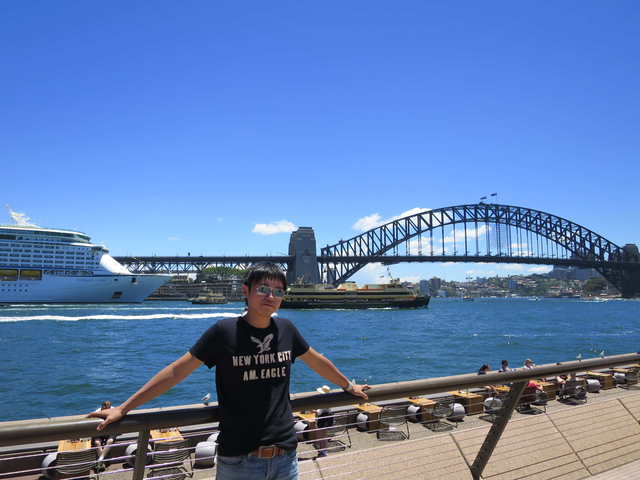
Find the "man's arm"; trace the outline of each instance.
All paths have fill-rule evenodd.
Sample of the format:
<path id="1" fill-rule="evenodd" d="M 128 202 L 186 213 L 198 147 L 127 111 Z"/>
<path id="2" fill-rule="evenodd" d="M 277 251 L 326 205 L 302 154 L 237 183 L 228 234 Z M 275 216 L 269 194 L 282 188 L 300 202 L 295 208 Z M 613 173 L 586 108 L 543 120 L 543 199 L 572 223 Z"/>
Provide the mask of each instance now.
<path id="1" fill-rule="evenodd" d="M 118 420 L 132 410 L 164 393 L 183 380 L 193 372 L 196 368 L 204 363 L 188 352 L 186 354 L 159 372 L 140 389 L 121 405 L 117 407 L 105 410 L 90 413 L 87 417 L 97 417 L 106 419 L 96 428 L 101 431 L 108 424 Z"/>
<path id="2" fill-rule="evenodd" d="M 302 361 L 318 374 L 327 380 L 339 386 L 343 389 L 349 387 L 350 382 L 335 366 L 332 362 L 322 355 L 318 353 L 310 347 L 306 353 L 298 357 Z M 368 385 L 360 385 L 354 384 L 353 389 L 348 392 L 353 395 L 368 399 L 368 397 L 363 391 L 370 388 Z"/>

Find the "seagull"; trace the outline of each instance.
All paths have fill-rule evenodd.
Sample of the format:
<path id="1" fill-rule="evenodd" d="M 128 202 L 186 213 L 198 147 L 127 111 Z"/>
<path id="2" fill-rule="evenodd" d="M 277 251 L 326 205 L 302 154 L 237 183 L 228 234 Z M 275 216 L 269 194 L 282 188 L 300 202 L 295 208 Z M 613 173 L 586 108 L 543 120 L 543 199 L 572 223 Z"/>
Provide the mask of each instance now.
<path id="1" fill-rule="evenodd" d="M 205 405 L 208 405 L 208 402 L 211 397 L 211 395 L 212 394 L 208 393 L 199 401 L 204 402 Z"/>
<path id="2" fill-rule="evenodd" d="M 602 359 L 604 356 L 604 352 L 605 354 L 604 349 L 599 355 Z"/>
<path id="3" fill-rule="evenodd" d="M 576 358 L 577 359 L 580 361 L 581 361 L 582 356 L 581 356 L 580 352 Z"/>

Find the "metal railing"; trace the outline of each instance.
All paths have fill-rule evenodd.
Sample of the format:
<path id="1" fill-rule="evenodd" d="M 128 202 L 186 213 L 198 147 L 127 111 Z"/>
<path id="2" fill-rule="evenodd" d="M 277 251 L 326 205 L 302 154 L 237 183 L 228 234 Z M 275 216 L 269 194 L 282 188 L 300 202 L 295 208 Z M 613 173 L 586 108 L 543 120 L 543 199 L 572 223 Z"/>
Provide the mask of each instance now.
<path id="1" fill-rule="evenodd" d="M 461 390 L 495 384 L 512 384 L 508 394 L 503 400 L 503 406 L 470 468 L 473 478 L 479 478 L 503 432 L 530 378 L 546 378 L 570 372 L 584 372 L 640 363 L 640 352 L 636 353 L 539 366 L 532 370 L 520 369 L 508 372 L 494 372 L 484 375 L 470 374 L 376 385 L 367 391 L 370 403 Z M 215 404 L 208 406 L 193 406 L 161 411 L 133 412 L 102 430 L 99 436 L 118 435 L 137 433 L 137 447 L 132 479 L 140 480 L 144 479 L 151 430 L 211 424 L 219 421 L 219 407 Z M 9 422 L 0 423 L 0 448 L 24 446 L 44 442 L 52 442 L 71 438 L 90 437 L 96 436 L 96 428 L 102 420 L 73 417 L 52 420 Z M 292 411 L 300 411 L 339 407 L 359 403 L 357 397 L 339 391 L 326 394 L 306 393 L 291 395 Z M 0 470 L 0 479 L 14 475 Z"/>

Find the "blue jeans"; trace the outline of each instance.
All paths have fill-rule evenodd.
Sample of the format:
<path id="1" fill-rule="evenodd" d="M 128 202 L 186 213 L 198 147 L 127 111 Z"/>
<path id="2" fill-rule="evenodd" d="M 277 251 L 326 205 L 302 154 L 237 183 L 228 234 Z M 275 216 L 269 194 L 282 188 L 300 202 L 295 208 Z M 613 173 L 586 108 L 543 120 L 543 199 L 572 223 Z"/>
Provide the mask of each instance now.
<path id="1" fill-rule="evenodd" d="M 217 469 L 216 480 L 298 480 L 298 459 L 296 450 L 292 450 L 271 459 L 263 459 L 251 454 L 247 454 L 239 456 L 217 456 Z"/>

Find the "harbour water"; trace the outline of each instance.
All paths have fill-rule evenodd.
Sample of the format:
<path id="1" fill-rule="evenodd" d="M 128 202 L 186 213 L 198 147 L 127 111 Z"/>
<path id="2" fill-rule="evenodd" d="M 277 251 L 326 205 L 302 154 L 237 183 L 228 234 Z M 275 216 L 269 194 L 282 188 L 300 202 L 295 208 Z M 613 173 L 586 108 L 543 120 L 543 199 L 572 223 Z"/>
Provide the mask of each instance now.
<path id="1" fill-rule="evenodd" d="M 291 318 L 313 348 L 333 361 L 344 374 L 360 383 L 376 384 L 476 372 L 482 363 L 488 363 L 494 371 L 506 357 L 512 367 L 520 367 L 528 357 L 538 364 L 571 361 L 580 353 L 584 359 L 595 357 L 604 349 L 606 356 L 640 351 L 639 302 L 634 300 L 480 299 L 470 302 L 453 299 L 433 299 L 428 309 L 390 309 L 350 311 L 322 310 L 280 311 L 279 315 Z M 118 405 L 139 388 L 157 371 L 185 353 L 216 319 L 240 314 L 244 303 L 194 306 L 186 302 L 147 302 L 138 305 L 22 305 L 0 307 L 0 421 L 31 419 L 83 414 L 98 408 L 104 399 Z M 193 404 L 209 392 L 216 400 L 214 372 L 202 366 L 182 383 L 146 406 L 153 407 Z M 313 391 L 326 382 L 300 361 L 293 366 L 291 389 L 292 393 Z"/>

